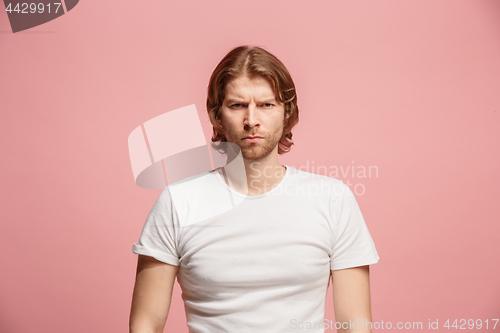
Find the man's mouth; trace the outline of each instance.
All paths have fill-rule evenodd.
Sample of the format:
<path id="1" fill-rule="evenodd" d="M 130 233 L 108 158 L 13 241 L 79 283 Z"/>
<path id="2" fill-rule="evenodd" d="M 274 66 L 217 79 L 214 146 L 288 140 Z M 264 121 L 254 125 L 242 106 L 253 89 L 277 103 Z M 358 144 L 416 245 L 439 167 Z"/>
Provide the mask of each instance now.
<path id="1" fill-rule="evenodd" d="M 260 138 L 264 138 L 260 136 L 248 136 L 243 138 L 244 139 L 251 139 Z"/>
<path id="2" fill-rule="evenodd" d="M 242 139 L 243 141 L 253 143 L 258 142 L 263 139 L 263 137 L 257 136 L 247 136 Z"/>

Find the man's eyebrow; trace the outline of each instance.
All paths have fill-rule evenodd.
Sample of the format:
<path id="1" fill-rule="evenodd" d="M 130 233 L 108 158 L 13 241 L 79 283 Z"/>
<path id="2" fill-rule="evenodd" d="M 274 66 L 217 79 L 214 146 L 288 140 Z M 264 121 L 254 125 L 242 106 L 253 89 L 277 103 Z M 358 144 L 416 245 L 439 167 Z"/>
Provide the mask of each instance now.
<path id="1" fill-rule="evenodd" d="M 240 99 L 231 98 L 227 100 L 228 105 L 229 104 L 236 103 L 243 103 L 243 101 L 244 100 Z M 265 99 L 259 102 L 263 103 L 276 102 L 276 99 L 272 97 Z"/>
<path id="2" fill-rule="evenodd" d="M 227 102 L 228 104 L 237 103 L 242 103 L 242 100 L 240 99 L 236 99 L 230 98 L 232 99 L 228 99 Z"/>

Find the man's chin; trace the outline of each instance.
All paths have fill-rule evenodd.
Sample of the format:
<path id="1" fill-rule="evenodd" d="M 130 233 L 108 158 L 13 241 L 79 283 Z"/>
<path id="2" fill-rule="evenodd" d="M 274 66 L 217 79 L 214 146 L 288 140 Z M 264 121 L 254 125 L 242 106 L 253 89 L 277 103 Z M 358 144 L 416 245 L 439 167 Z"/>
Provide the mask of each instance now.
<path id="1" fill-rule="evenodd" d="M 272 150 L 266 151 L 265 147 L 257 147 L 253 146 L 255 147 L 240 147 L 241 149 L 242 155 L 245 160 L 247 160 L 256 161 L 264 159 L 266 157 L 271 154 Z"/>

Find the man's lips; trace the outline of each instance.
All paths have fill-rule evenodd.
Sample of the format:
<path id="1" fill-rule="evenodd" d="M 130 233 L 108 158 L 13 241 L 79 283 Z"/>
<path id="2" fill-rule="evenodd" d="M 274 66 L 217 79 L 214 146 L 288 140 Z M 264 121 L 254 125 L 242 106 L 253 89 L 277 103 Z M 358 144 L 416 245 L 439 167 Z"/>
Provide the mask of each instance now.
<path id="1" fill-rule="evenodd" d="M 255 136 L 251 137 L 245 137 L 241 140 L 248 143 L 256 143 L 261 141 L 262 139 L 263 141 L 263 137 L 258 136 Z"/>

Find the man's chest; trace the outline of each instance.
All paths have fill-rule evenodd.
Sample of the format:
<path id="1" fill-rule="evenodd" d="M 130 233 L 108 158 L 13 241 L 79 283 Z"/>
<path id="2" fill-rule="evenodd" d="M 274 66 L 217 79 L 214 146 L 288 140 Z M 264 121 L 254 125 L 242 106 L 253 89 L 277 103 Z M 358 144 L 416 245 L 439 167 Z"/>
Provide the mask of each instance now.
<path id="1" fill-rule="evenodd" d="M 248 290 L 267 288 L 286 287 L 295 288 L 327 279 L 330 273 L 330 257 L 332 245 L 332 231 L 327 210 L 309 207 L 307 205 L 293 209 L 275 209 L 255 211 L 245 210 L 235 210 L 217 218 L 183 229 L 179 237 L 179 248 L 181 259 L 179 279 L 188 280 L 190 285 L 209 286 L 212 294 L 217 295 L 241 288 Z"/>

